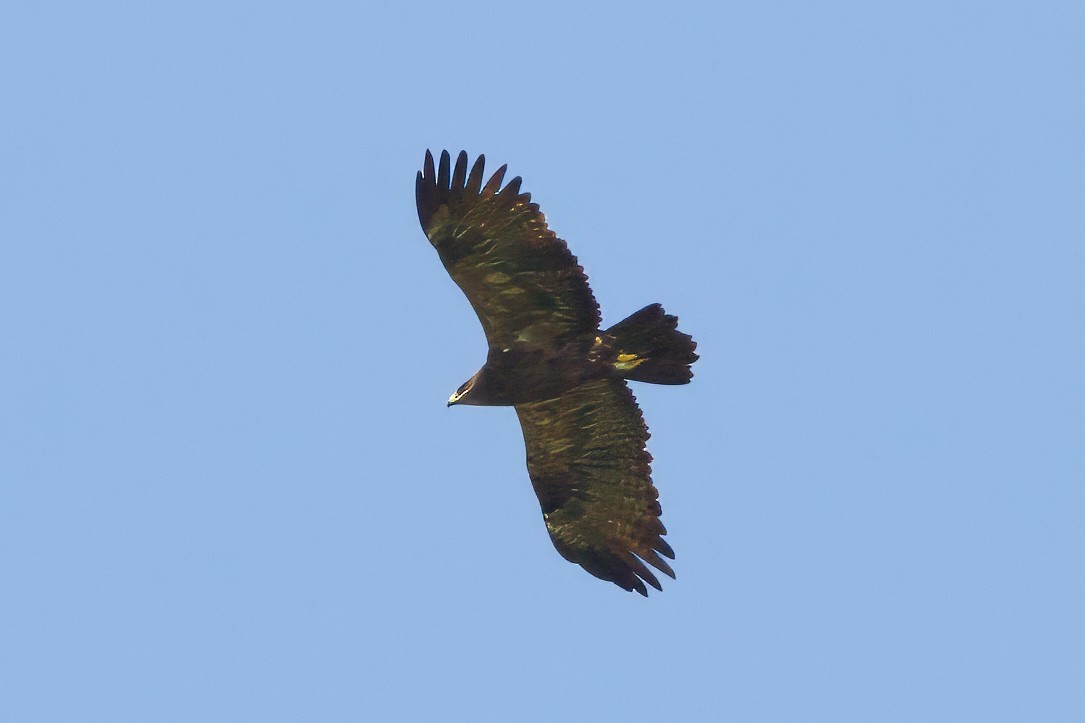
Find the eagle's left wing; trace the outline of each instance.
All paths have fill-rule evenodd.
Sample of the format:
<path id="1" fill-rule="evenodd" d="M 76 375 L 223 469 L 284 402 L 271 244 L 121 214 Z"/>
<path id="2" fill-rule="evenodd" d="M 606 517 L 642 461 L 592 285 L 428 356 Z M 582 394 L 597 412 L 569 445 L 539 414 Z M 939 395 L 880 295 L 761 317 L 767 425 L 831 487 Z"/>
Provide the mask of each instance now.
<path id="1" fill-rule="evenodd" d="M 598 577 L 647 596 L 645 582 L 660 590 L 660 584 L 645 562 L 673 578 L 675 574 L 659 554 L 673 559 L 674 553 L 662 537 L 667 532 L 659 518 L 661 510 L 650 475 L 651 456 L 644 447 L 649 434 L 634 397 L 624 380 L 608 378 L 587 382 L 554 399 L 515 406 L 525 437 L 528 470 L 551 538 L 560 555 Z"/>
<path id="2" fill-rule="evenodd" d="M 585 354 L 595 340 L 600 319 L 599 310 L 583 270 L 565 243 L 549 229 L 544 216 L 528 193 L 521 193 L 519 176 L 502 187 L 506 167 L 502 167 L 484 184 L 484 157 L 480 155 L 469 171 L 467 153 L 460 152 L 453 167 L 449 152 L 442 152 L 439 165 L 435 167 L 433 156 L 427 150 L 423 169 L 416 176 L 416 198 L 419 221 L 449 274 L 465 294 L 479 317 L 491 349 L 504 349 L 525 341 L 534 346 L 556 349 L 572 344 Z"/>

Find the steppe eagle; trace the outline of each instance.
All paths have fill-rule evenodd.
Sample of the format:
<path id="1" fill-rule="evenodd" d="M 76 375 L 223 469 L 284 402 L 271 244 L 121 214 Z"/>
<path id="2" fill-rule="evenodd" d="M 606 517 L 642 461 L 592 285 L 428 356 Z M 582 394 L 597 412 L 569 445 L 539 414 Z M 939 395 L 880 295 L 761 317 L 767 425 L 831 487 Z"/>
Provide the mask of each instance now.
<path id="1" fill-rule="evenodd" d="M 649 565 L 673 578 L 675 573 L 663 558 L 675 558 L 660 518 L 661 508 L 650 474 L 651 457 L 645 447 L 649 434 L 627 380 L 664 384 L 687 384 L 692 377 L 691 364 L 698 358 L 692 338 L 677 330 L 677 317 L 666 314 L 659 304 L 649 305 L 608 329 L 600 330 L 600 311 L 584 272 L 564 242 L 548 228 L 544 216 L 516 177 L 503 186 L 505 165 L 484 183 L 484 155 L 469 168 L 467 152 L 460 152 L 453 167 L 448 151 L 442 152 L 438 167 L 427 150 L 423 168 L 416 176 L 416 205 L 421 226 L 450 275 L 466 295 L 481 322 L 489 347 L 485 365 L 450 397 L 448 405 L 514 405 L 524 434 L 528 470 L 551 540 L 560 554 L 595 576 L 647 597 L 645 583 L 662 590 Z"/>

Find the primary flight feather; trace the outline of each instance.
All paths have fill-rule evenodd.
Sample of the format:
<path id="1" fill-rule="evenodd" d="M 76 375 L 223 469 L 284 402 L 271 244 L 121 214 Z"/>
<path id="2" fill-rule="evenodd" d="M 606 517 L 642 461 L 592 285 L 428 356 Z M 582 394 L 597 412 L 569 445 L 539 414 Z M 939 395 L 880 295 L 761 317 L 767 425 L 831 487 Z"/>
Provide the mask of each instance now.
<path id="1" fill-rule="evenodd" d="M 647 596 L 646 584 L 662 589 L 650 566 L 674 578 L 665 557 L 673 559 L 650 470 L 651 457 L 645 448 L 649 433 L 626 379 L 662 384 L 687 384 L 692 377 L 691 364 L 698 358 L 691 337 L 677 330 L 677 318 L 665 313 L 659 304 L 649 305 L 607 330 L 600 330 L 600 312 L 584 273 L 565 243 L 548 229 L 545 218 L 515 177 L 504 186 L 505 165 L 484 182 L 484 155 L 469 168 L 467 153 L 460 152 L 453 167 L 448 151 L 442 152 L 439 166 L 427 150 L 423 169 L 416 176 L 416 201 L 420 223 L 451 277 L 462 289 L 481 321 L 489 347 L 485 365 L 450 397 L 448 405 L 512 405 L 516 410 L 524 433 L 528 470 L 550 536 L 559 554 L 598 577 Z"/>

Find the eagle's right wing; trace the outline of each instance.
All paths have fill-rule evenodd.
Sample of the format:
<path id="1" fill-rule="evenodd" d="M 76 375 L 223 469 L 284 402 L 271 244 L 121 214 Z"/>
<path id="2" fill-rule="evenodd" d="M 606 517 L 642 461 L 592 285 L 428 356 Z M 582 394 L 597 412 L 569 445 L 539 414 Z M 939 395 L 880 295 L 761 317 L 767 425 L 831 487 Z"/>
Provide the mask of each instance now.
<path id="1" fill-rule="evenodd" d="M 633 395 L 623 379 L 611 378 L 590 381 L 554 399 L 515 406 L 525 437 L 528 470 L 553 543 L 562 556 L 600 578 L 647 596 L 645 582 L 660 590 L 660 584 L 645 562 L 674 578 L 673 570 L 659 555 L 673 559 L 674 553 L 662 537 L 667 532 L 659 518 L 661 510 L 650 475 L 651 456 L 644 447 L 649 434 Z"/>
<path id="2" fill-rule="evenodd" d="M 479 156 L 468 174 L 466 152 L 460 152 L 453 169 L 448 151 L 442 152 L 439 168 L 435 171 L 433 155 L 427 151 L 423 170 L 416 175 L 416 203 L 421 226 L 439 254 L 446 269 L 467 296 L 482 323 L 490 348 L 506 349 L 521 341 L 537 347 L 561 348 L 572 342 L 588 348 L 593 343 L 600 321 L 599 308 L 589 288 L 585 274 L 566 245 L 548 227 L 538 205 L 530 202 L 530 194 L 520 192 L 520 177 L 515 178 L 501 189 L 506 167 L 502 166 L 483 186 L 484 156 Z"/>

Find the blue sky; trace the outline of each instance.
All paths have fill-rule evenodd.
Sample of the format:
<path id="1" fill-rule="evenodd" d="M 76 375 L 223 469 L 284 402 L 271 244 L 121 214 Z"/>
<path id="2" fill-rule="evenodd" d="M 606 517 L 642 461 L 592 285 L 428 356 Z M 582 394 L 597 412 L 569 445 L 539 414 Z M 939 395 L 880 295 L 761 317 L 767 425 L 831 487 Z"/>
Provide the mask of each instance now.
<path id="1" fill-rule="evenodd" d="M 14 3 L 0 18 L 0 534 L 0 717 L 16 720 L 613 720 L 1067 720 L 1084 718 L 1085 500 L 1085 132 L 1085 11 L 1080 3 L 707 3 L 687 5 L 477 4 Z M 702 352 L 691 387 L 638 386 L 678 578 L 646 600 L 590 577 L 551 549 L 527 476 L 521 435 L 512 409 L 445 408 L 446 397 L 482 363 L 486 344 L 474 315 L 417 226 L 412 185 L 426 148 L 483 153 L 518 176 L 586 268 L 608 324 L 655 300 L 677 315 Z"/>

